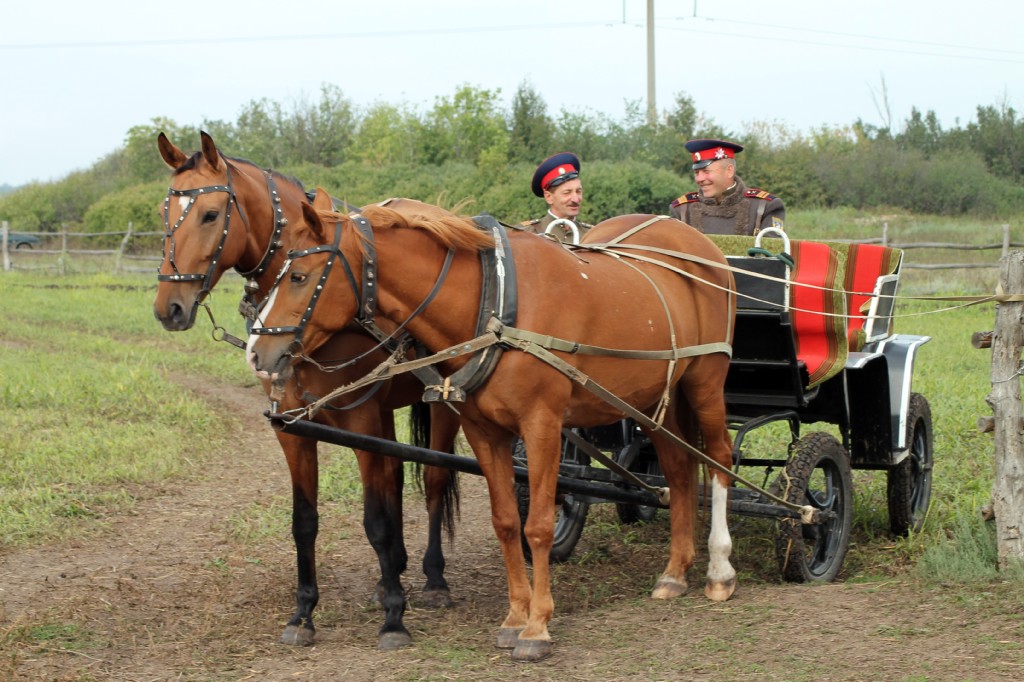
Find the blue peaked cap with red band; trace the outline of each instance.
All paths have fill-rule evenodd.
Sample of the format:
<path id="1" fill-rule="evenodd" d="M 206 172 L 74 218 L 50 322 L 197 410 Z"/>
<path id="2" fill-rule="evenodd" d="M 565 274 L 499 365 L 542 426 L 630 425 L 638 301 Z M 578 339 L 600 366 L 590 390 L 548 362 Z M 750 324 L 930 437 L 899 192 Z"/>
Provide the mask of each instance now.
<path id="1" fill-rule="evenodd" d="M 695 171 L 706 167 L 714 161 L 726 158 L 735 158 L 735 155 L 743 150 L 743 146 L 729 141 L 710 139 L 697 139 L 686 142 L 684 146 L 692 155 L 692 170 Z"/>
<path id="2" fill-rule="evenodd" d="M 539 197 L 543 196 L 544 192 L 565 182 L 579 177 L 580 161 L 574 153 L 564 152 L 552 156 L 542 162 L 536 170 L 533 176 L 531 187 L 534 194 Z"/>

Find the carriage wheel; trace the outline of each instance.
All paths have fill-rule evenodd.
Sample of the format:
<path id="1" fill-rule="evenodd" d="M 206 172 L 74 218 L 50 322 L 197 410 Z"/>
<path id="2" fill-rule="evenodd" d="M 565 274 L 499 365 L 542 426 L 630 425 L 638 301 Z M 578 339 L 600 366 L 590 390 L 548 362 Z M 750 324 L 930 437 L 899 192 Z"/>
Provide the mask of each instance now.
<path id="1" fill-rule="evenodd" d="M 802 524 L 799 519 L 785 519 L 779 523 L 779 535 L 776 542 L 777 556 L 783 577 L 790 582 L 832 581 L 839 572 L 849 546 L 852 521 L 852 475 L 847 452 L 833 435 L 817 431 L 797 441 L 780 481 L 783 497 L 788 501 L 802 505 L 809 505 L 828 514 L 821 523 L 810 525 Z"/>
<path id="2" fill-rule="evenodd" d="M 661 472 L 654 447 L 649 442 L 637 451 L 633 451 L 628 448 L 623 450 L 618 463 L 629 471 L 635 473 L 649 475 L 660 476 Z M 616 510 L 621 523 L 628 524 L 653 521 L 659 508 L 655 506 L 649 506 L 625 503 L 616 503 Z M 644 437 L 638 435 L 637 438 Z"/>
<path id="3" fill-rule="evenodd" d="M 890 528 L 895 535 L 906 535 L 911 531 L 916 532 L 921 531 L 930 502 L 933 462 L 933 441 L 932 420 L 929 403 L 922 394 L 911 393 L 907 422 L 907 442 L 910 449 L 909 455 L 898 465 L 888 472 L 887 488 Z"/>
<path id="4" fill-rule="evenodd" d="M 571 493 L 559 494 L 556 500 L 553 543 L 549 556 L 551 563 L 562 563 L 569 559 L 582 533 L 589 508 L 588 502 Z M 587 466 L 590 462 L 590 457 L 563 439 L 562 462 Z M 516 482 L 515 487 L 521 524 L 525 525 L 529 509 L 530 498 L 528 485 Z M 527 456 L 524 442 L 518 438 L 513 447 L 513 458 L 522 466 L 526 466 Z M 521 542 L 527 561 L 532 561 L 532 552 L 525 536 L 521 534 Z"/>

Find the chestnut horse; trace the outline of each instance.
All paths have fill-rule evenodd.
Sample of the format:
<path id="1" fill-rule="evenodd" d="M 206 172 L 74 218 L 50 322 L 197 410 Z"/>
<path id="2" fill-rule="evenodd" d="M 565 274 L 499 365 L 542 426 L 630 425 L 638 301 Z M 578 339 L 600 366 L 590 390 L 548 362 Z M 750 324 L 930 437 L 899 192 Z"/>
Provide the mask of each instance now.
<path id="1" fill-rule="evenodd" d="M 478 252 L 494 248 L 505 277 L 515 277 L 518 313 L 514 325 L 492 325 L 489 334 L 505 349 L 487 381 L 465 398 L 460 421 L 488 483 L 493 525 L 503 553 L 508 580 L 510 608 L 497 636 L 498 647 L 511 648 L 513 660 L 538 661 L 552 652 L 548 624 L 553 612 L 549 566 L 562 426 L 587 427 L 619 421 L 625 412 L 658 416 L 646 426 L 670 490 L 671 544 L 667 566 L 654 587 L 652 598 L 673 598 L 688 589 L 685 574 L 695 558 L 694 532 L 698 473 L 696 443 L 721 469 L 712 467 L 710 557 L 705 594 L 712 600 L 727 600 L 735 590 L 736 574 L 729 561 L 731 545 L 726 519 L 732 441 L 727 430 L 724 385 L 730 359 L 735 302 L 732 279 L 720 250 L 698 230 L 663 216 L 622 215 L 596 225 L 577 249 L 537 235 L 480 231 L 468 218 L 407 217 L 381 207 L 366 207 L 360 217 L 337 214 L 319 192 L 312 207 L 304 210 L 305 226 L 293 236 L 295 246 L 262 314 L 261 328 L 254 327 L 247 346 L 251 366 L 262 378 L 281 382 L 294 371 L 296 347 L 310 353 L 353 318 L 364 294 L 354 279 L 326 273 L 361 272 L 373 239 L 379 314 L 408 328 L 435 356 L 446 376 L 469 362 L 459 352 L 488 337 L 475 331 L 484 274 Z M 532 588 L 521 544 L 511 449 L 514 436 L 523 437 L 528 455 L 530 507 L 523 531 L 533 553 Z"/>
<path id="2" fill-rule="evenodd" d="M 257 284 L 249 304 L 254 307 L 264 299 L 284 261 L 285 248 L 294 230 L 286 225 L 299 222 L 308 199 L 300 183 L 242 160 L 221 155 L 209 134 L 201 134 L 202 150 L 189 157 L 160 133 L 158 140 L 159 153 L 174 173 L 164 209 L 167 230 L 154 311 L 166 330 L 179 331 L 192 327 L 198 306 L 227 269 L 234 268 Z M 399 578 L 407 566 L 402 514 L 404 471 L 401 461 L 356 450 L 364 494 L 364 530 L 379 559 L 382 577 L 376 594 L 386 613 L 379 640 L 379 648 L 396 648 L 412 641 L 403 621 L 406 597 Z M 318 601 L 315 544 L 318 531 L 318 441 L 277 432 L 289 468 L 293 492 L 292 531 L 297 552 L 297 609 L 280 637 L 284 643 L 308 645 L 314 642 L 313 611 Z M 387 356 L 366 332 L 353 326 L 338 329 L 312 357 L 312 361 L 299 363 L 284 395 L 280 396 L 280 409 L 299 407 L 362 375 Z M 449 469 L 427 466 L 422 473 L 429 517 L 427 550 L 422 563 L 427 578 L 421 603 L 431 606 L 451 606 L 452 600 L 444 575 L 443 530 L 451 537 L 458 500 L 457 478 Z M 395 439 L 393 410 L 416 403 L 424 390 L 421 382 L 408 375 L 368 392 L 334 401 L 319 417 L 323 423 L 351 431 Z M 456 415 L 444 406 L 430 409 L 430 448 L 451 452 L 459 426 Z M 359 357 L 358 363 L 329 372 L 320 365 L 338 365 L 342 359 Z"/>

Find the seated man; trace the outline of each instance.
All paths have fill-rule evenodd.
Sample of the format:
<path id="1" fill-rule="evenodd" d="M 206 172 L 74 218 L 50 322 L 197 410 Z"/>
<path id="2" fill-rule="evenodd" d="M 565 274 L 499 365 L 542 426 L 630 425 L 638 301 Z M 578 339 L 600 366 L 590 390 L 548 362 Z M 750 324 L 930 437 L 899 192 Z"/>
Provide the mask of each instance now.
<path id="1" fill-rule="evenodd" d="M 544 234 L 552 222 L 561 219 L 572 221 L 576 226 L 580 240 L 592 226 L 578 221 L 578 216 L 581 208 L 583 193 L 581 181 L 579 177 L 580 163 L 577 155 L 567 152 L 551 156 L 541 163 L 535 171 L 532 181 L 532 191 L 536 196 L 544 198 L 548 206 L 548 211 L 542 218 L 522 223 L 521 226 L 534 233 Z M 573 242 L 573 232 L 571 227 L 562 222 L 554 226 L 551 231 L 556 238 L 563 242 Z"/>
<path id="2" fill-rule="evenodd" d="M 767 227 L 783 227 L 785 212 L 782 200 L 763 190 L 747 187 L 736 173 L 735 155 L 744 149 L 741 145 L 723 140 L 700 139 L 688 141 L 685 146 L 692 155 L 692 166 L 698 190 L 679 197 L 670 205 L 670 215 L 707 234 L 733 234 L 750 236 Z"/>

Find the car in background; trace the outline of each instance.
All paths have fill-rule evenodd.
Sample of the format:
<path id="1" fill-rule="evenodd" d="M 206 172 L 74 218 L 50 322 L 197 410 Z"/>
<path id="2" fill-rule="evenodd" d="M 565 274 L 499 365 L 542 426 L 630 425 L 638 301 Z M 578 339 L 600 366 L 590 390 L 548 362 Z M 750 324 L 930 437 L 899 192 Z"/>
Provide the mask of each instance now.
<path id="1" fill-rule="evenodd" d="M 41 244 L 41 240 L 38 236 L 20 233 L 12 233 L 14 232 L 8 234 L 8 242 L 9 248 L 19 249 L 24 248 L 33 248 Z"/>

